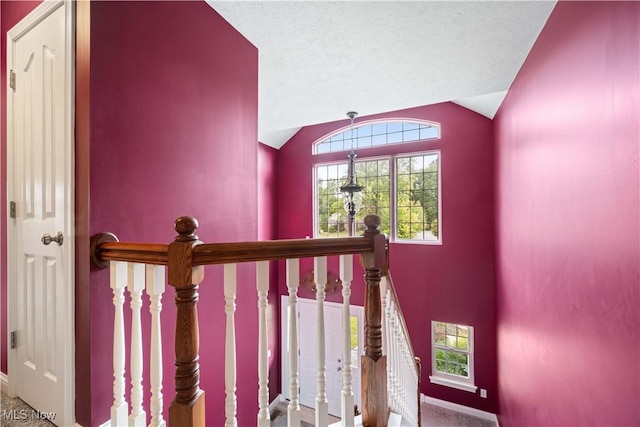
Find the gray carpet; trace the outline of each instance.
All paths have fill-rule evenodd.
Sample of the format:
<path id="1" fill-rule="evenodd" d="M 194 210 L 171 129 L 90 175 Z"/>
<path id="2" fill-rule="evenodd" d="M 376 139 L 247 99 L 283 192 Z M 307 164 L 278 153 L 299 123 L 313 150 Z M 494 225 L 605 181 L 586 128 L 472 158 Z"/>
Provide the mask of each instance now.
<path id="1" fill-rule="evenodd" d="M 10 398 L 2 392 L 0 402 L 0 426 L 5 427 L 53 427 L 55 425 L 46 419 L 41 419 L 45 415 L 41 415 L 23 401 L 17 398 Z"/>
<path id="2" fill-rule="evenodd" d="M 494 422 L 454 411 L 422 402 L 422 427 L 496 427 Z M 287 411 L 277 408 L 272 415 L 272 426 L 277 427 L 286 427 L 287 423 Z M 313 427 L 313 424 L 302 421 L 300 427 Z"/>
<path id="3" fill-rule="evenodd" d="M 425 403 L 422 403 L 422 427 L 495 427 L 495 422 L 468 415 L 429 404 Z"/>
<path id="4" fill-rule="evenodd" d="M 494 422 L 453 411 L 425 403 L 422 403 L 422 427 L 496 427 Z M 20 399 L 10 399 L 2 392 L 0 404 L 0 426 L 5 427 L 53 427 L 54 424 L 46 420 L 36 418 L 38 413 Z M 276 409 L 272 415 L 272 427 L 286 427 L 287 418 L 286 410 Z M 313 427 L 313 424 L 301 420 L 301 427 Z"/>

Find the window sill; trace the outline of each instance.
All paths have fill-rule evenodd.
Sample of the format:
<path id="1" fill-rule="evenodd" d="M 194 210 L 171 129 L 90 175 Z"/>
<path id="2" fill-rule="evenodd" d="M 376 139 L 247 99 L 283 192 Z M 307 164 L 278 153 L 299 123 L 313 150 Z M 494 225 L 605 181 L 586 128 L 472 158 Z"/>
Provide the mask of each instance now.
<path id="1" fill-rule="evenodd" d="M 441 385 L 473 393 L 477 393 L 477 386 L 446 378 L 435 376 L 429 376 L 430 382 L 432 383 Z"/>
<path id="2" fill-rule="evenodd" d="M 421 240 L 401 239 L 394 239 L 396 240 L 391 240 L 390 243 L 402 244 L 421 245 L 442 246 L 442 241 L 440 240 L 434 241 L 436 240 Z"/>

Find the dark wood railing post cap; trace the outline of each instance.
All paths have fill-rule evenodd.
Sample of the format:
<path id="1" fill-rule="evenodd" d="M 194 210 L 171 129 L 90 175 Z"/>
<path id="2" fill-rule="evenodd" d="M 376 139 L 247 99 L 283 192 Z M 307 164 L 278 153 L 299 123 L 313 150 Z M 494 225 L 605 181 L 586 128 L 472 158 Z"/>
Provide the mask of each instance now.
<path id="1" fill-rule="evenodd" d="M 367 229 L 364 233 L 379 233 L 379 227 L 381 223 L 380 217 L 374 214 L 370 214 L 370 215 L 365 216 L 364 221 L 363 221 Z"/>
<path id="2" fill-rule="evenodd" d="M 174 224 L 174 228 L 178 235 L 175 239 L 175 241 L 180 242 L 189 242 L 193 241 L 198 240 L 198 236 L 195 233 L 198 227 L 198 222 L 196 218 L 189 216 L 182 216 L 177 218 Z"/>

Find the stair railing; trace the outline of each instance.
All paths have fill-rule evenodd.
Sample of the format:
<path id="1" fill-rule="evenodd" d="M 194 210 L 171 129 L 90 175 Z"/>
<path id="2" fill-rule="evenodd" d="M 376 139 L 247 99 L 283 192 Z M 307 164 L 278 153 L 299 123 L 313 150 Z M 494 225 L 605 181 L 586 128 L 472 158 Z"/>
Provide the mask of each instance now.
<path id="1" fill-rule="evenodd" d="M 383 297 L 384 317 L 384 331 L 385 353 L 387 357 L 387 392 L 389 408 L 393 412 L 402 416 L 403 422 L 413 426 L 420 426 L 421 422 L 420 396 L 421 366 L 420 358 L 416 357 L 402 310 L 399 303 L 397 295 L 390 272 L 388 270 L 382 280 L 381 288 Z"/>
<path id="2" fill-rule="evenodd" d="M 317 286 L 316 299 L 318 306 L 318 364 L 316 410 L 316 425 L 327 425 L 326 374 L 324 370 L 324 306 L 327 256 L 340 256 L 341 278 L 343 285 L 343 333 L 349 335 L 349 300 L 353 266 L 353 255 L 360 254 L 365 271 L 366 296 L 365 305 L 365 353 L 362 357 L 362 392 L 363 426 L 387 426 L 388 411 L 386 386 L 387 362 L 382 350 L 382 302 L 380 288 L 382 272 L 386 270 L 386 242 L 379 230 L 380 218 L 370 214 L 364 221 L 367 229 L 362 237 L 323 239 L 298 239 L 273 241 L 205 244 L 196 235 L 198 223 L 193 217 L 179 217 L 173 225 L 178 235 L 171 244 L 130 243 L 120 242 L 112 233 L 101 233 L 92 239 L 92 259 L 96 265 L 110 268 L 110 283 L 114 297 L 113 391 L 114 399 L 111 411 L 111 426 L 145 426 L 147 417 L 142 400 L 142 340 L 140 324 L 142 293 L 146 291 L 150 298 L 151 332 L 151 377 L 150 426 L 164 426 L 168 423 L 162 417 L 162 332 L 160 328 L 161 301 L 165 286 L 165 267 L 169 285 L 175 289 L 176 319 L 175 344 L 175 396 L 169 408 L 169 426 L 206 426 L 205 393 L 200 387 L 199 343 L 200 337 L 197 309 L 199 286 L 204 283 L 204 265 L 224 264 L 224 308 L 226 315 L 225 350 L 225 426 L 237 426 L 235 334 L 236 263 L 257 262 L 256 286 L 258 303 L 259 334 L 258 353 L 258 401 L 257 426 L 262 427 L 270 425 L 268 406 L 268 356 L 266 316 L 269 260 L 286 259 L 289 307 L 295 314 L 299 279 L 299 258 L 314 257 Z M 300 413 L 298 395 L 297 344 L 295 339 L 289 339 L 289 372 L 291 397 L 288 407 L 288 426 L 300 426 Z M 354 423 L 350 360 L 350 341 L 344 338 L 343 360 L 342 425 L 350 426 Z M 125 397 L 125 364 L 126 350 L 123 308 L 125 289 L 131 294 L 131 334 L 130 353 L 131 411 Z M 289 337 L 296 337 L 296 316 L 290 316 Z"/>

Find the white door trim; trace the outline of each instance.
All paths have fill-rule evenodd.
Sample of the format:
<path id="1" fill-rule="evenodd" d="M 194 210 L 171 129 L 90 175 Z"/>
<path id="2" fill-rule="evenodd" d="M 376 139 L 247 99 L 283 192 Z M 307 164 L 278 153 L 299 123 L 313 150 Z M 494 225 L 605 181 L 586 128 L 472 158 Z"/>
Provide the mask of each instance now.
<path id="1" fill-rule="evenodd" d="M 10 70 L 15 62 L 14 44 L 31 29 L 60 7 L 65 8 L 65 48 L 67 52 L 67 63 L 65 67 L 65 85 L 68 89 L 64 99 L 65 116 L 64 131 L 66 143 L 64 149 L 65 164 L 66 198 L 69 205 L 65 207 L 68 213 L 64 221 L 66 233 L 64 243 L 69 256 L 65 257 L 65 269 L 70 272 L 66 297 L 69 309 L 65 314 L 63 321 L 69 334 L 65 351 L 64 393 L 65 410 L 69 420 L 59 420 L 65 424 L 74 423 L 75 417 L 75 274 L 74 185 L 74 132 L 75 104 L 75 7 L 74 2 L 61 0 L 45 0 L 7 33 L 7 119 L 7 203 L 15 199 L 14 166 L 12 160 L 14 156 L 13 140 L 14 126 L 11 114 L 13 107 L 13 92 L 9 87 Z M 18 323 L 15 262 L 16 250 L 16 222 L 7 215 L 7 261 L 8 339 Z M 11 349 L 8 344 L 8 394 L 13 397 L 19 392 L 20 378 L 15 378 L 15 373 L 19 372 L 16 349 Z"/>

